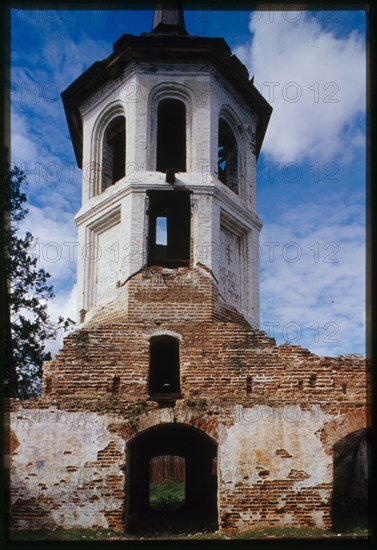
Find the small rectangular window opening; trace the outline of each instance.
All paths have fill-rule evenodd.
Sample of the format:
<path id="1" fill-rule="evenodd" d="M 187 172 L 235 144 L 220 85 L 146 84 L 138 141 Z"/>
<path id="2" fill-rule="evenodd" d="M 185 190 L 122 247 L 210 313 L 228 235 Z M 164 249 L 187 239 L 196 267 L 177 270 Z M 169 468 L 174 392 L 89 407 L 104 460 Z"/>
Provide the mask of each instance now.
<path id="1" fill-rule="evenodd" d="M 113 377 L 112 386 L 112 394 L 114 395 L 118 395 L 120 390 L 120 378 L 119 376 L 115 376 Z"/>
<path id="2" fill-rule="evenodd" d="M 148 190 L 149 202 L 149 216 L 148 265 L 159 265 L 172 268 L 188 266 L 190 262 L 190 239 L 191 209 L 190 192 L 181 190 L 177 191 L 160 191 Z"/>
<path id="3" fill-rule="evenodd" d="M 179 347 L 179 342 L 176 338 L 165 335 L 163 336 L 153 337 L 150 343 L 150 359 L 149 382 L 149 392 L 151 397 L 177 396 L 180 392 L 180 380 Z"/>

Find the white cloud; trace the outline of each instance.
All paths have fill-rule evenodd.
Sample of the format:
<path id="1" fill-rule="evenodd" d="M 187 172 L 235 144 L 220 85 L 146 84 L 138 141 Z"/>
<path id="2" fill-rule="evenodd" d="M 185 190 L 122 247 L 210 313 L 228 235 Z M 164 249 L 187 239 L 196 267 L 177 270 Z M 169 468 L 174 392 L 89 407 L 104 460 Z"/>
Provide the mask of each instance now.
<path id="1" fill-rule="evenodd" d="M 11 162 L 25 172 L 28 185 L 25 189 L 29 199 L 27 206 L 29 213 L 20 226 L 20 233 L 30 231 L 35 239 L 31 254 L 38 257 L 38 268 L 44 268 L 51 276 L 48 282 L 53 285 L 56 296 L 48 302 L 48 310 L 51 322 L 57 323 L 59 317 L 76 319 L 76 272 L 76 258 L 79 253 L 74 215 L 80 204 L 81 194 L 81 174 L 75 165 L 60 93 L 89 66 L 109 53 L 109 46 L 103 41 L 95 41 L 83 35 L 77 43 L 70 39 L 62 40 L 59 32 L 43 34 L 43 24 L 39 35 L 40 45 L 38 52 L 23 52 L 23 56 L 13 55 L 12 78 L 12 91 Z M 45 348 L 54 356 L 62 346 L 65 334 L 60 327 Z"/>
<path id="2" fill-rule="evenodd" d="M 347 224 L 340 219 L 347 219 L 349 207 L 339 208 L 338 220 L 333 221 L 326 210 L 314 220 L 311 204 L 301 205 L 300 211 L 287 212 L 287 217 L 294 219 L 296 223 L 286 223 L 281 219 L 274 224 L 266 224 L 261 235 L 261 327 L 272 335 L 272 326 L 264 323 L 279 323 L 274 330 L 274 335 L 279 343 L 290 340 L 319 354 L 333 356 L 345 353 L 365 353 L 365 321 L 363 312 L 365 301 L 365 230 L 360 223 Z"/>
<path id="3" fill-rule="evenodd" d="M 34 162 L 38 155 L 36 145 L 31 138 L 27 122 L 19 115 L 14 112 L 12 117 L 11 138 L 12 161 L 17 164 L 21 164 L 21 162 L 27 163 L 29 165 Z"/>
<path id="4" fill-rule="evenodd" d="M 339 38 L 330 32 L 324 31 L 318 22 L 303 13 L 299 21 L 295 23 L 286 21 L 277 11 L 272 24 L 266 16 L 250 23 L 250 31 L 254 34 L 251 42 L 235 48 L 235 53 L 255 76 L 255 84 L 274 108 L 263 147 L 264 154 L 283 162 L 293 162 L 308 156 L 318 161 L 332 159 L 339 154 L 343 160 L 350 160 L 355 147 L 364 144 L 364 137 L 357 125 L 357 119 L 365 110 L 365 50 L 362 38 L 355 31 L 344 38 Z"/>
<path id="5" fill-rule="evenodd" d="M 33 253 L 38 259 L 38 266 L 44 269 L 52 275 L 52 282 L 55 286 L 54 280 L 64 289 L 66 285 L 75 279 L 76 272 L 77 240 L 77 233 L 73 217 L 68 213 L 61 211 L 55 211 L 48 208 L 39 208 L 32 205 L 28 205 L 29 213 L 23 222 L 20 227 L 20 231 L 30 231 L 35 239 Z"/>
<path id="6" fill-rule="evenodd" d="M 30 231 L 34 237 L 34 242 L 30 252 L 31 256 L 39 258 L 37 267 L 45 269 L 51 276 L 48 283 L 53 285 L 55 297 L 47 302 L 48 312 L 51 323 L 58 327 L 58 320 L 60 316 L 76 321 L 76 285 L 71 282 L 76 280 L 76 259 L 79 251 L 75 224 L 71 214 L 58 209 L 41 208 L 28 204 L 29 213 L 20 226 L 20 234 L 26 231 Z M 46 344 L 45 351 L 50 351 L 53 358 L 63 344 L 63 339 L 68 333 L 61 328 L 57 328 L 55 335 Z"/>
<path id="7" fill-rule="evenodd" d="M 86 37 L 78 42 L 71 39 L 62 40 L 60 35 L 47 39 L 42 54 L 45 62 L 52 75 L 55 82 L 64 83 L 66 87 L 82 74 L 88 67 L 96 61 L 108 56 L 110 48 L 108 44 L 101 40 L 96 40 Z"/>
<path id="8" fill-rule="evenodd" d="M 76 318 L 76 284 L 74 286 L 58 293 L 53 300 L 48 301 L 48 310 L 50 321 L 58 326 L 58 321 L 60 315 L 65 319 L 70 319 L 75 322 Z M 46 343 L 46 351 L 50 351 L 53 358 L 59 350 L 63 347 L 63 338 L 69 334 L 69 332 L 63 330 L 60 326 L 56 331 L 53 338 Z"/>

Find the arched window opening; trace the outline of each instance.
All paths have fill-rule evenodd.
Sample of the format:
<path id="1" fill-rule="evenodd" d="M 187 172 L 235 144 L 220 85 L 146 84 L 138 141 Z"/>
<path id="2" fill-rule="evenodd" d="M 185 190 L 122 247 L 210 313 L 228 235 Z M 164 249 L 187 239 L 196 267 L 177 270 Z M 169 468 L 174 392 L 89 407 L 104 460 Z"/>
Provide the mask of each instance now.
<path id="1" fill-rule="evenodd" d="M 152 338 L 150 342 L 150 357 L 149 380 L 149 393 L 152 398 L 159 400 L 178 398 L 180 395 L 180 376 L 179 353 L 179 340 L 170 336 L 158 336 Z"/>
<path id="2" fill-rule="evenodd" d="M 221 182 L 225 184 L 229 188 L 236 193 L 238 193 L 238 151 L 236 139 L 230 127 L 226 121 L 222 119 L 219 120 L 218 135 L 218 176 Z"/>
<path id="3" fill-rule="evenodd" d="M 186 172 L 186 111 L 185 104 L 181 101 L 176 99 L 168 98 L 160 101 L 158 105 L 157 124 L 157 155 L 156 170 L 165 174 L 167 170 L 177 172 Z"/>
<path id="4" fill-rule="evenodd" d="M 102 191 L 103 191 L 125 176 L 125 166 L 126 162 L 125 145 L 125 118 L 122 116 L 116 116 L 109 124 L 105 132 L 103 143 L 102 166 Z"/>
<path id="5" fill-rule="evenodd" d="M 149 497 L 150 508 L 161 511 L 170 511 L 177 510 L 183 506 L 185 502 L 185 458 L 180 456 L 172 455 L 153 456 L 150 460 L 150 474 Z"/>
<path id="6" fill-rule="evenodd" d="M 149 232 L 148 261 L 149 265 L 160 265 L 172 268 L 180 267 L 189 265 L 190 259 L 190 236 L 191 214 L 190 191 L 160 191 L 148 190 L 149 204 Z"/>

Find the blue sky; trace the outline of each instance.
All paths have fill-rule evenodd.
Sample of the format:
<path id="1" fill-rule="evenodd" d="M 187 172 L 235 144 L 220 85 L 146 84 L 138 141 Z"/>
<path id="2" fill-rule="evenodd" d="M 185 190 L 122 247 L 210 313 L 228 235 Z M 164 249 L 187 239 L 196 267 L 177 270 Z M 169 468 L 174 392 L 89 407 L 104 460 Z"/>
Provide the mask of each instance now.
<path id="1" fill-rule="evenodd" d="M 261 235 L 261 327 L 275 337 L 278 343 L 290 340 L 323 356 L 365 352 L 365 15 L 363 11 L 303 12 L 199 10 L 185 10 L 186 27 L 190 34 L 223 37 L 255 78 L 255 84 L 274 109 L 257 167 L 257 212 L 264 225 Z M 35 252 L 52 276 L 56 297 L 50 305 L 51 317 L 74 316 L 76 268 L 73 245 L 77 240 L 74 216 L 81 205 L 81 172 L 76 166 L 60 95 L 66 87 L 94 62 L 110 55 L 113 43 L 124 33 L 139 34 L 151 29 L 153 11 L 114 11 L 101 8 L 97 10 L 12 10 L 11 44 L 12 160 L 27 173 L 30 212 L 23 229 L 30 229 L 38 241 Z M 49 345 L 54 352 L 61 344 L 61 337 Z"/>

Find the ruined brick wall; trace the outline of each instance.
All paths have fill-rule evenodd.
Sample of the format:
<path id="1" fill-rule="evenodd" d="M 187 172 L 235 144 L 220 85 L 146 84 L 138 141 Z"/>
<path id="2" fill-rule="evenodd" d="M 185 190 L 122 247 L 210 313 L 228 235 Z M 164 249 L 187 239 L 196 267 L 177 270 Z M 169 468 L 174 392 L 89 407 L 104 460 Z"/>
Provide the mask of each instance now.
<path id="1" fill-rule="evenodd" d="M 225 532 L 241 531 L 269 526 L 294 526 L 331 527 L 331 514 L 333 451 L 326 445 L 325 428 L 352 422 L 351 430 L 367 424 L 365 409 L 339 416 L 324 413 L 320 406 L 307 410 L 296 405 L 280 407 L 261 406 L 247 407 L 206 400 L 179 401 L 174 408 L 159 409 L 151 402 L 142 407 L 118 398 L 81 400 L 73 397 L 54 401 L 43 399 L 11 403 L 9 461 L 11 476 L 11 526 L 15 528 L 108 528 L 123 530 L 127 495 L 127 465 L 126 444 L 136 435 L 151 427 L 173 422 L 193 426 L 218 441 L 218 508 L 220 529 Z"/>
<path id="2" fill-rule="evenodd" d="M 175 407 L 159 409 L 157 403 L 127 400 L 119 397 L 76 398 L 78 397 L 45 398 L 20 402 L 12 399 L 9 415 L 10 431 L 8 464 L 10 471 L 11 526 L 16 529 L 55 528 L 110 528 L 122 531 L 125 525 L 125 505 L 127 498 L 127 444 L 135 435 L 165 423 L 176 423 L 191 426 L 213 438 L 218 444 L 218 505 L 219 527 L 224 532 L 243 531 L 267 526 L 330 527 L 334 447 L 329 444 L 328 433 L 337 432 L 340 437 L 347 430 L 359 430 L 369 424 L 365 408 L 355 408 L 341 415 L 326 413 L 318 403 L 302 407 L 296 402 L 278 406 L 259 405 L 249 406 L 232 401 L 197 398 L 177 401 Z"/>
<path id="3" fill-rule="evenodd" d="M 122 439 L 113 435 L 107 431 L 98 414 L 87 411 L 76 412 L 49 407 L 47 403 L 34 403 L 35 408 L 29 409 L 20 408 L 10 417 L 11 437 L 16 443 L 10 453 L 10 496 L 11 510 L 10 527 L 18 529 L 54 529 L 59 526 L 65 528 L 104 528 L 121 529 L 123 524 L 124 498 L 124 443 Z"/>
<path id="4" fill-rule="evenodd" d="M 97 309 L 96 314 L 86 326 L 88 328 L 109 322 L 121 321 L 161 323 L 162 322 L 175 322 L 182 323 L 188 321 L 223 320 L 232 321 L 248 325 L 243 316 L 233 307 L 225 302 L 219 293 L 217 286 L 217 281 L 212 272 L 204 264 L 198 263 L 195 268 L 182 268 L 170 269 L 158 266 L 145 267 L 127 279 L 119 288 L 117 299 L 103 307 Z"/>
<path id="5" fill-rule="evenodd" d="M 341 413 L 358 404 L 363 405 L 366 400 L 367 376 L 364 359 L 353 356 L 343 356 L 335 358 L 321 358 L 298 346 L 276 346 L 275 342 L 264 333 L 232 323 L 218 322 L 201 322 L 188 324 L 169 323 L 168 327 L 144 323 L 112 324 L 85 329 L 71 335 L 65 341 L 65 346 L 56 359 L 46 364 L 44 371 L 44 391 L 46 395 L 106 396 L 117 395 L 129 398 L 146 400 L 148 395 L 149 341 L 152 336 L 159 334 L 174 334 L 180 339 L 180 354 L 181 390 L 185 399 L 194 397 L 230 399 L 246 405 L 261 403 L 281 404 L 292 402 L 310 408 L 312 403 L 320 403 L 325 410 L 334 413 Z"/>
<path id="6" fill-rule="evenodd" d="M 370 421 L 367 413 L 369 373 L 365 360 L 359 356 L 319 357 L 298 346 L 279 346 L 263 332 L 251 328 L 237 312 L 223 303 L 212 285 L 211 274 L 183 272 L 175 276 L 158 270 L 139 273 L 129 281 L 127 314 L 116 304 L 108 311 L 103 311 L 82 329 L 68 336 L 60 353 L 44 366 L 42 398 L 22 402 L 10 400 L 9 424 L 10 429 L 8 467 L 11 473 L 12 524 L 14 528 L 105 527 L 124 530 L 127 511 L 127 442 L 149 428 L 170 422 L 192 426 L 217 442 L 218 514 L 221 531 L 241 531 L 268 526 L 307 526 L 330 527 L 334 458 L 340 441 L 365 428 Z M 162 408 L 148 395 L 149 348 L 151 336 L 171 334 L 180 341 L 180 373 L 182 398 L 168 408 Z"/>

